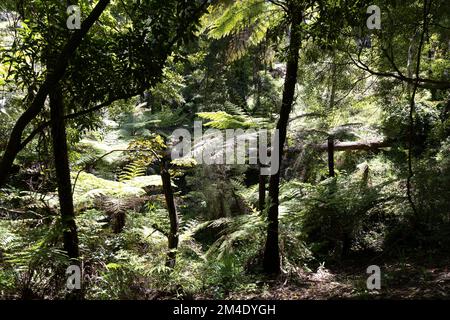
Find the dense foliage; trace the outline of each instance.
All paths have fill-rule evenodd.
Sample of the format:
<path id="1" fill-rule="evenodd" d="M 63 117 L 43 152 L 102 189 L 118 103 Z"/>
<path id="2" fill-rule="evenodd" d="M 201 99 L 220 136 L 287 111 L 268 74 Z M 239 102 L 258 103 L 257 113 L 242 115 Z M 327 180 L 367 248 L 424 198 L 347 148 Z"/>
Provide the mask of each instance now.
<path id="1" fill-rule="evenodd" d="M 9 1 L 0 4 L 0 173 L 0 299 L 54 299 L 75 298 L 100 299 L 233 298 L 259 297 L 295 298 L 306 280 L 326 274 L 352 271 L 350 296 L 363 297 L 374 294 L 399 297 L 423 296 L 421 291 L 392 290 L 401 284 L 401 270 L 414 266 L 425 274 L 426 267 L 447 267 L 450 240 L 450 8 L 445 0 L 397 1 L 229 0 L 225 1 L 145 0 L 111 0 L 69 55 L 65 50 L 80 31 L 66 29 L 66 1 Z M 211 145 L 234 145 L 235 139 L 217 142 L 214 138 L 192 142 L 190 155 L 174 160 L 170 153 L 181 140 L 171 133 L 178 128 L 193 133 L 195 121 L 203 122 L 203 130 L 239 130 L 251 151 L 251 140 L 262 130 L 286 130 L 286 141 L 282 143 L 280 171 L 269 178 L 260 174 L 261 163 L 229 164 L 200 163 L 192 154 L 201 153 Z M 383 268 L 383 288 L 376 292 L 365 290 L 366 268 L 375 263 Z M 66 267 L 75 264 L 82 269 L 82 289 L 74 292 L 66 288 Z M 55 135 L 58 123 L 63 124 L 69 173 L 65 182 L 58 154 L 66 152 L 58 146 Z M 374 3 L 381 8 L 381 29 L 368 29 L 366 8 Z M 88 20 L 99 1 L 78 1 L 83 19 Z M 433 291 L 430 296 L 448 298 L 448 277 L 441 291 Z M 55 75 L 64 56 L 68 62 L 58 79 Z M 267 258 L 279 257 L 275 267 L 267 265 Z M 341 296 L 332 289 L 319 297 Z M 64 198 L 73 203 L 72 209 L 63 208 Z M 271 252 L 274 231 L 278 250 Z M 36 108 L 40 93 L 45 92 L 41 106 Z M 43 91 L 50 80 L 54 82 L 47 92 Z M 73 192 L 63 194 L 64 185 Z M 277 292 L 289 287 L 287 295 Z M 76 236 L 68 243 L 68 233 Z"/>

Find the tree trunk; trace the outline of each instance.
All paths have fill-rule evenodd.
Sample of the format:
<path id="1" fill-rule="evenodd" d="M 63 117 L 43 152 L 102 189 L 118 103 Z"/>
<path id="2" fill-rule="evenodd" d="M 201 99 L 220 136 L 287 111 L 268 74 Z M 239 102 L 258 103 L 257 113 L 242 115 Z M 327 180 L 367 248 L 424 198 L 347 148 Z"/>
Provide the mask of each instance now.
<path id="1" fill-rule="evenodd" d="M 302 15 L 301 11 L 293 6 L 292 14 L 291 35 L 290 40 L 286 74 L 284 85 L 281 109 L 280 110 L 280 116 L 277 125 L 277 130 L 279 130 L 279 163 L 281 164 L 282 155 L 287 133 L 287 127 L 290 113 L 292 108 L 297 80 L 297 76 L 300 44 L 301 44 L 300 33 L 298 28 L 302 19 Z M 270 205 L 268 213 L 268 222 L 267 237 L 265 247 L 263 262 L 263 269 L 266 274 L 280 274 L 280 259 L 278 237 L 278 215 L 279 195 L 280 171 L 275 174 L 270 176 L 269 185 L 269 189 Z"/>
<path id="2" fill-rule="evenodd" d="M 335 176 L 334 165 L 334 136 L 332 135 L 331 134 L 328 138 L 328 163 L 329 173 L 329 177 L 333 177 Z"/>
<path id="3" fill-rule="evenodd" d="M 352 239 L 350 235 L 347 231 L 344 231 L 342 241 L 342 247 L 341 258 L 345 258 L 349 257 L 351 249 Z"/>
<path id="4" fill-rule="evenodd" d="M 335 105 L 336 92 L 337 80 L 337 73 L 336 58 L 336 54 L 333 50 L 332 64 L 331 71 L 331 85 L 329 105 L 330 110 L 329 111 L 330 113 L 334 111 L 333 110 Z"/>
<path id="5" fill-rule="evenodd" d="M 265 176 L 260 173 L 259 176 L 259 209 L 262 213 L 263 212 L 265 205 L 266 186 L 266 176 Z"/>
<path id="6" fill-rule="evenodd" d="M 56 86 L 50 93 L 51 131 L 52 135 L 53 151 L 55 166 L 61 215 L 61 221 L 63 229 L 64 247 L 70 259 L 77 259 L 79 254 L 77 228 L 76 227 L 72 193 L 68 155 L 68 149 L 66 137 L 66 132 L 64 116 L 64 105 L 60 86 Z"/>
<path id="7" fill-rule="evenodd" d="M 258 158 L 258 170 L 259 174 L 258 189 L 258 208 L 260 211 L 262 214 L 265 208 L 266 194 L 266 186 L 267 180 L 266 176 L 261 174 L 262 169 L 263 167 L 261 163 Z M 260 143 L 260 139 L 258 136 L 258 147 L 260 146 L 261 142 Z"/>
<path id="8" fill-rule="evenodd" d="M 174 200 L 174 195 L 171 183 L 171 177 L 168 168 L 170 161 L 169 159 L 163 159 L 161 166 L 161 175 L 166 203 L 169 215 L 170 225 L 170 231 L 168 237 L 168 247 L 169 251 L 167 256 L 166 265 L 167 267 L 174 268 L 176 260 L 176 251 L 178 247 L 179 238 L 178 237 L 178 217 Z"/>

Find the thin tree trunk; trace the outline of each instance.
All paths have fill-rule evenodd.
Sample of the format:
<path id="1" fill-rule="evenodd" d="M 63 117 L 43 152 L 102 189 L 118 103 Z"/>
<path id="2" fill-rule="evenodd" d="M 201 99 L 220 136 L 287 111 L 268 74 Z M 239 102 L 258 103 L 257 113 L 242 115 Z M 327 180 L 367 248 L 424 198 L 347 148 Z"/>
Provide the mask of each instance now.
<path id="1" fill-rule="evenodd" d="M 329 177 L 333 177 L 335 176 L 334 165 L 334 136 L 332 135 L 331 134 L 328 138 L 328 163 L 329 173 Z"/>
<path id="2" fill-rule="evenodd" d="M 262 169 L 263 167 L 260 161 L 260 159 L 258 159 L 258 170 L 259 174 L 258 189 L 258 207 L 260 211 L 262 214 L 265 208 L 266 196 L 266 186 L 267 180 L 266 176 L 261 174 Z M 258 148 L 260 147 L 261 141 L 259 137 L 258 138 Z"/>
<path id="3" fill-rule="evenodd" d="M 415 72 L 415 81 L 413 85 L 411 97 L 410 102 L 409 114 L 408 153 L 408 174 L 406 186 L 407 188 L 407 197 L 414 215 L 413 225 L 415 225 L 418 218 L 418 211 L 416 206 L 414 202 L 412 190 L 412 180 L 414 176 L 413 166 L 412 161 L 413 155 L 414 133 L 416 107 L 415 104 L 415 99 L 418 87 L 419 81 L 420 70 L 421 60 L 421 54 L 424 43 L 424 37 L 428 30 L 428 15 L 430 11 L 431 4 L 428 0 L 424 0 L 423 17 L 423 30 L 421 34 L 420 40 L 417 52 L 417 58 Z"/>
<path id="4" fill-rule="evenodd" d="M 66 132 L 64 116 L 64 105 L 60 86 L 56 86 L 50 93 L 51 132 L 52 134 L 53 152 L 55 165 L 61 216 L 61 221 L 63 228 L 64 248 L 68 254 L 69 258 L 76 260 L 79 256 L 78 239 L 73 202 L 70 175 L 70 170 L 68 156 L 68 149 L 66 137 Z"/>
<path id="5" fill-rule="evenodd" d="M 336 54 L 333 50 L 332 62 L 331 73 L 331 90 L 329 104 L 329 110 L 330 114 L 333 110 L 335 105 L 336 92 L 337 80 L 337 71 L 336 58 Z"/>
<path id="6" fill-rule="evenodd" d="M 170 231 L 168 237 L 168 247 L 169 251 L 167 256 L 166 265 L 167 267 L 174 268 L 176 260 L 176 251 L 178 247 L 179 238 L 178 235 L 178 217 L 174 200 L 174 195 L 171 183 L 171 177 L 168 168 L 169 163 L 170 163 L 168 159 L 163 159 L 161 167 L 161 175 L 166 203 L 169 215 L 170 225 Z"/>
<path id="7" fill-rule="evenodd" d="M 294 6 L 292 13 L 291 35 L 290 39 L 288 60 L 281 107 L 280 112 L 280 116 L 277 125 L 277 130 L 279 130 L 279 163 L 281 164 L 282 155 L 287 133 L 287 127 L 290 113 L 292 108 L 297 80 L 297 76 L 300 44 L 301 44 L 299 29 L 298 28 L 301 22 L 302 14 L 300 10 Z M 263 269 L 266 274 L 280 274 L 280 264 L 278 224 L 279 187 L 280 179 L 280 171 L 275 174 L 270 176 L 269 185 L 269 189 L 270 205 L 268 213 L 268 222 L 267 237 L 265 247 L 263 262 Z"/>
<path id="8" fill-rule="evenodd" d="M 331 80 L 331 91 L 329 103 L 329 112 L 332 113 L 334 108 L 335 103 L 336 89 L 337 77 L 336 73 L 337 69 L 336 64 L 336 54 L 333 50 L 331 73 L 332 71 Z M 328 146 L 328 159 L 329 177 L 333 177 L 335 176 L 334 165 L 334 136 L 330 135 L 327 142 Z"/>
<path id="9" fill-rule="evenodd" d="M 260 173 L 259 176 L 259 209 L 262 213 L 263 212 L 265 205 L 266 186 L 266 176 L 265 176 Z"/>

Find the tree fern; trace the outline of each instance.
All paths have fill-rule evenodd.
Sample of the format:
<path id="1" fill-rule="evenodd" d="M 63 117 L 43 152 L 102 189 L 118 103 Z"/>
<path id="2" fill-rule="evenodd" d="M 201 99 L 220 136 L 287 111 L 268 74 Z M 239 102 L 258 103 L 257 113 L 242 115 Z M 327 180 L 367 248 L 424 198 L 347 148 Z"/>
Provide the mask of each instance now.
<path id="1" fill-rule="evenodd" d="M 283 13 L 280 8 L 264 0 L 238 0 L 231 2 L 224 2 L 212 7 L 209 14 L 203 20 L 204 30 L 207 30 L 209 37 L 216 39 L 230 37 L 230 43 L 228 51 L 228 60 L 231 61 L 238 59 L 245 53 L 248 47 L 259 44 L 265 37 L 269 29 L 280 24 L 283 17 Z"/>

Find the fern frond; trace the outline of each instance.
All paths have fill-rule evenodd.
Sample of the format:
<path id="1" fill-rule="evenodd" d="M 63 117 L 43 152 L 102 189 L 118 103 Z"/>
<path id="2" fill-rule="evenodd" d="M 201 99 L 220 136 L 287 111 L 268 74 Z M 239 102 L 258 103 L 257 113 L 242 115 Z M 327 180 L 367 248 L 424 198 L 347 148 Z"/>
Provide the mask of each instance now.
<path id="1" fill-rule="evenodd" d="M 243 115 L 233 115 L 228 113 L 224 111 L 219 111 L 217 112 L 205 112 L 197 113 L 198 116 L 203 119 L 210 120 L 210 121 L 204 125 L 210 127 L 217 129 L 235 129 L 242 128 L 244 129 L 249 128 L 253 128 L 261 126 L 261 119 L 253 118 Z"/>
<path id="2" fill-rule="evenodd" d="M 210 12 L 203 20 L 204 30 L 208 30 L 208 37 L 215 39 L 230 37 L 230 45 L 228 51 L 228 58 L 229 62 L 236 60 L 243 56 L 249 47 L 259 44 L 264 38 L 267 32 L 270 28 L 275 27 L 282 21 L 283 13 L 280 8 L 264 0 L 240 0 L 230 3 L 213 6 Z"/>
<path id="3" fill-rule="evenodd" d="M 255 213 L 253 214 L 239 216 L 231 219 L 227 219 L 226 225 L 227 225 L 226 229 L 222 231 L 222 235 L 209 249 L 206 254 L 206 256 L 210 256 L 215 253 L 219 254 L 216 258 L 220 259 L 225 255 L 233 251 L 233 247 L 239 242 L 245 243 L 249 241 L 253 241 L 257 240 L 265 225 L 264 217 Z"/>
<path id="4" fill-rule="evenodd" d="M 140 176 L 144 176 L 146 172 L 147 166 L 148 165 L 144 162 L 139 160 L 135 160 L 128 164 L 124 167 L 119 175 L 119 182 L 122 182 L 127 181 Z"/>

